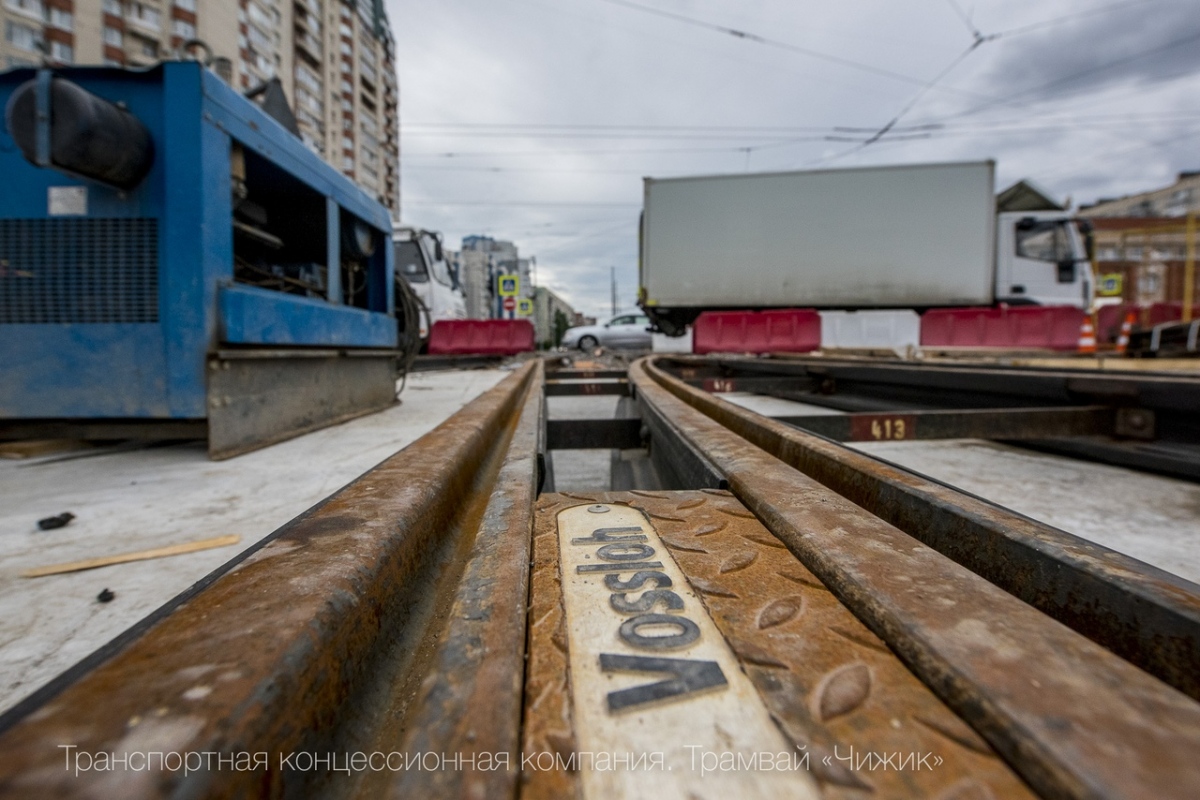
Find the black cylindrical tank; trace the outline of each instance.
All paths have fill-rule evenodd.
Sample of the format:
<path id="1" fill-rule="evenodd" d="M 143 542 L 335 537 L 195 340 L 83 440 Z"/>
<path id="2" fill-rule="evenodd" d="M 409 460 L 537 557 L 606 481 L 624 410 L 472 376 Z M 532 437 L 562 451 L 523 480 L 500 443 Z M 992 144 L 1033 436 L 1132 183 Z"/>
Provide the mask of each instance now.
<path id="1" fill-rule="evenodd" d="M 141 182 L 151 168 L 154 157 L 153 139 L 145 126 L 129 111 L 91 93 L 69 80 L 54 76 L 50 89 L 50 166 L 122 189 L 131 189 Z M 23 83 L 10 97 L 6 110 L 6 121 L 9 132 L 27 160 L 36 164 L 36 79 Z"/>

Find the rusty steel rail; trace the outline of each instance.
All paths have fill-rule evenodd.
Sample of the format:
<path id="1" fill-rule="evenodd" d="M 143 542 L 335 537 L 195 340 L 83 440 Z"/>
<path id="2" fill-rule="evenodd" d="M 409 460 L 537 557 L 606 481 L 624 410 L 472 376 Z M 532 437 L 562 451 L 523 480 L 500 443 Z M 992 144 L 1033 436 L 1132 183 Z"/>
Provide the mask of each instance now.
<path id="1" fill-rule="evenodd" d="M 1200 739 L 1200 587 L 967 494 L 721 400 L 736 359 L 642 358 L 626 372 L 599 364 L 575 370 L 535 358 L 432 431 L 264 539 L 0 718 L 0 795 L 19 797 L 450 797 L 559 798 L 622 785 L 643 796 L 673 785 L 659 772 L 605 785 L 580 757 L 599 740 L 597 729 L 653 736 L 665 717 L 684 714 L 687 733 L 706 729 L 733 742 L 703 698 L 763 713 L 756 729 L 813 758 L 802 781 L 830 800 L 885 797 L 1191 798 L 1197 790 L 1195 759 Z M 679 658 L 726 658 L 726 700 L 716 692 L 596 718 L 597 698 L 664 685 L 587 676 L 589 647 L 625 628 L 619 615 L 645 611 L 670 595 L 706 628 L 707 657 L 672 651 Z M 1120 410 L 1095 395 L 1050 398 L 1040 407 L 911 412 L 926 434 L 956 430 L 1106 431 L 1120 426 Z M 642 460 L 630 491 L 554 492 L 546 450 L 595 447 Z M 635 564 L 619 551 L 560 549 L 595 504 L 615 505 L 597 518 L 642 513 L 643 532 L 633 555 L 659 560 Z M 200 769 L 64 770 L 64 747 L 87 754 L 157 751 L 208 755 Z M 572 576 L 656 566 L 673 570 L 674 590 L 614 600 Z M 621 393 L 615 419 L 546 420 L 546 396 Z M 937 771 L 845 768 L 838 747 L 877 754 L 912 749 L 944 757 Z M 438 769 L 384 767 L 348 760 L 351 754 L 438 755 Z M 805 418 L 836 438 L 898 414 Z M 792 364 L 784 392 L 827 380 Z M 523 754 L 550 755 L 579 769 L 527 767 Z M 769 390 L 771 359 L 742 370 Z M 608 610 L 601 626 L 568 623 L 601 605 Z M 747 790 L 760 777 L 724 775 L 718 783 Z M 268 760 L 245 770 L 220 768 L 252 754 Z"/>
<path id="2" fill-rule="evenodd" d="M 663 356 L 658 364 L 672 364 L 678 377 L 701 389 L 714 392 L 748 391 L 848 412 L 889 413 L 1045 408 L 1096 405 L 1110 407 L 1116 415 L 1109 429 L 1089 431 L 1065 426 L 1041 439 L 1020 430 L 1013 440 L 1026 447 L 1196 481 L 1200 480 L 1200 375 L 1184 373 L 1153 373 L 949 363 L 917 363 L 870 359 L 795 357 L 770 358 Z"/>
<path id="3" fill-rule="evenodd" d="M 779 421 L 837 441 L 890 441 L 971 438 L 1007 440 L 1043 438 L 1050 436 L 1110 435 L 1115 432 L 1117 413 L 1114 409 L 1098 406 L 1057 408 L 977 409 L 946 411 L 920 411 L 834 414 L 772 417 Z"/>
<path id="4" fill-rule="evenodd" d="M 1089 402 L 1116 401 L 1176 412 L 1200 411 L 1200 377 L 1193 373 L 1118 372 L 1092 369 L 1070 369 L 992 364 L 909 362 L 867 359 L 797 357 L 757 358 L 738 356 L 695 357 L 687 356 L 663 356 L 685 368 L 700 368 L 699 377 L 729 378 L 736 376 L 761 379 L 820 382 L 832 381 L 836 390 L 867 394 L 885 390 L 895 401 L 907 397 L 927 401 L 933 391 L 942 396 L 969 398 L 978 407 L 1017 405 L 1077 404 L 1082 400 Z"/>
<path id="5" fill-rule="evenodd" d="M 905 661 L 909 668 L 979 733 L 1044 797 L 1095 798 L 1192 797 L 1195 788 L 1178 779 L 1195 768 L 1195 753 L 1200 751 L 1200 704 L 958 564 L 767 452 L 726 425 L 737 420 L 712 418 L 679 398 L 686 397 L 717 417 L 712 397 L 691 397 L 692 390 L 644 360 L 630 368 L 640 402 L 672 422 L 677 432 L 724 474 L 733 492 L 848 608 Z"/>
<path id="6" fill-rule="evenodd" d="M 991 582 L 1195 698 L 1200 699 L 1200 586 L 1147 564 L 957 490 L 740 407 L 685 384 L 650 363 L 645 368 L 664 388 L 737 434 Z"/>
<path id="7" fill-rule="evenodd" d="M 211 578 L 203 589 L 167 606 L 137 633 L 5 717 L 0 742 L 0 794 L 16 797 L 232 797 L 305 795 L 328 788 L 329 770 L 311 770 L 312 759 L 343 753 L 418 747 L 433 751 L 514 754 L 519 743 L 528 553 L 541 443 L 543 366 L 532 361 L 435 429 L 293 521 Z M 346 793 L 364 796 L 498 796 L 513 793 L 515 773 L 499 772 L 361 773 Z M 147 750 L 211 754 L 211 761 L 200 770 L 71 771 L 63 768 L 63 745 L 77 754 Z M 267 753 L 266 769 L 217 769 L 218 758 L 234 759 Z M 285 754 L 307 753 L 308 760 L 282 761 Z"/>
<path id="8" fill-rule="evenodd" d="M 449 624 L 436 638 L 437 656 L 406 721 L 401 753 L 454 753 L 480 761 L 506 752 L 516 764 L 520 748 L 527 603 L 534 502 L 537 495 L 542 397 L 535 387 L 527 393 L 516 430 L 501 469 L 448 614 Z M 394 797 L 500 797 L 513 794 L 518 773 L 506 770 L 442 770 L 433 772 L 401 771 L 390 783 L 388 795 Z M 381 752 L 390 742 L 380 741 Z"/>

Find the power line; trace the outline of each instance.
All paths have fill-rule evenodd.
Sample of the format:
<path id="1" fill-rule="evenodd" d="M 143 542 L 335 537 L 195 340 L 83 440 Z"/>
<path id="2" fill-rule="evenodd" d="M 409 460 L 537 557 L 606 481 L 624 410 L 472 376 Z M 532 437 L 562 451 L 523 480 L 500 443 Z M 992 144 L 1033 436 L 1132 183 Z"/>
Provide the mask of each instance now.
<path id="1" fill-rule="evenodd" d="M 903 117 L 918 103 L 920 99 L 966 58 L 983 44 L 994 39 L 996 37 L 985 37 L 970 25 L 975 38 L 972 43 L 949 63 L 942 71 L 918 90 L 912 98 L 884 125 L 857 146 L 835 156 L 824 159 L 825 162 L 853 154 L 879 141 L 893 129 Z M 951 0 L 952 5 L 961 12 L 957 5 Z M 903 137 L 893 137 L 893 142 Z M 964 20 L 969 23 L 964 14 Z"/>
<path id="2" fill-rule="evenodd" d="M 546 248 L 540 249 L 538 253 L 539 257 L 566 249 L 573 245 L 603 236 L 615 233 L 620 230 L 629 230 L 635 227 L 628 219 L 619 224 L 564 243 Z"/>
<path id="3" fill-rule="evenodd" d="M 1046 89 L 1106 71 L 1179 46 L 1200 40 L 1200 33 L 1195 33 L 1163 45 L 1120 58 L 1104 64 L 1064 76 L 1042 84 L 1024 89 L 1004 97 L 992 100 L 959 113 L 933 120 L 933 122 L 944 122 L 969 116 L 996 105 L 1007 105 L 1014 100 L 1029 94 L 1041 92 Z"/>
<path id="4" fill-rule="evenodd" d="M 401 164 L 402 169 L 442 169 L 448 172 L 517 172 L 559 174 L 644 174 L 644 170 L 553 168 L 512 168 L 469 163 L 450 166 L 448 162 L 481 158 L 569 156 L 613 155 L 626 156 L 634 155 L 723 154 L 770 149 L 811 142 L 855 142 L 862 145 L 865 139 L 841 134 L 875 134 L 879 128 L 837 126 L 829 136 L 787 138 L 754 145 L 727 146 L 723 148 L 646 148 L 506 151 L 502 150 L 459 152 L 403 152 Z M 1093 114 L 1087 115 L 1052 116 L 1048 119 L 982 120 L 892 127 L 882 139 L 886 142 L 902 142 L 916 138 L 929 139 L 956 138 L 988 134 L 1067 130 L 1089 127 L 1098 130 L 1133 126 L 1148 127 L 1195 121 L 1199 117 L 1194 114 Z"/>
<path id="5" fill-rule="evenodd" d="M 962 9 L 955 0 L 946 0 L 972 35 L 976 42 L 980 40 L 984 37 L 973 23 L 968 15 Z"/>
<path id="6" fill-rule="evenodd" d="M 1055 25 L 1081 17 L 1093 16 L 1122 8 L 1145 4 L 1146 0 L 1133 0 L 1129 2 L 1124 2 L 1054 18 L 1040 22 L 1001 31 L 993 35 L 997 37 L 1009 37 L 1026 33 Z"/>
<path id="7" fill-rule="evenodd" d="M 713 147 L 707 148 L 614 148 L 577 150 L 548 150 L 544 149 L 527 151 L 458 151 L 415 153 L 408 153 L 405 157 L 416 156 L 441 159 L 510 156 L 545 158 L 549 155 L 613 155 L 658 154 L 712 153 L 740 151 L 739 147 Z"/>
<path id="8" fill-rule="evenodd" d="M 611 229 L 629 227 L 629 215 L 623 215 L 618 224 L 616 219 L 608 216 L 596 219 L 573 220 L 569 223 L 571 230 L 564 230 L 561 224 L 550 222 L 527 230 L 514 232 L 506 228 L 500 228 L 490 225 L 471 228 L 479 234 L 484 235 L 499 234 L 512 238 L 542 238 L 561 239 L 570 237 L 571 241 L 590 238 L 604 233 Z M 601 231 L 591 231 L 589 230 L 597 225 L 607 226 Z M 539 248 L 537 255 L 543 255 L 547 250 Z M 590 231 L 584 236 L 580 235 L 585 231 Z M 556 245 L 548 249 L 557 249 Z"/>
<path id="9" fill-rule="evenodd" d="M 915 106 L 918 101 L 944 77 L 988 39 L 977 35 L 974 42 L 953 60 L 936 76 L 913 96 L 895 116 L 869 138 L 863 142 L 863 147 L 869 146 L 883 137 L 898 123 L 903 116 Z"/>
<path id="10" fill-rule="evenodd" d="M 812 132 L 828 130 L 828 126 L 765 126 L 691 125 L 600 124 L 580 123 L 503 123 L 469 122 L 404 122 L 401 128 L 465 128 L 470 129 L 489 128 L 501 130 L 564 130 L 665 131 L 779 131 L 790 132 L 801 131 Z"/>
<path id="11" fill-rule="evenodd" d="M 447 207 L 469 206 L 486 207 L 598 207 L 620 208 L 640 207 L 642 203 L 594 202 L 547 201 L 462 201 L 420 200 L 402 199 L 402 205 L 410 206 L 415 205 L 424 206 Z"/>
<path id="12" fill-rule="evenodd" d="M 623 7 L 728 35 L 749 42 L 797 53 L 843 66 L 864 71 L 916 85 L 924 85 L 926 80 L 872 65 L 766 37 L 749 32 L 712 23 L 696 18 L 624 0 L 599 0 L 599 1 Z M 941 90 L 968 96 L 979 97 L 977 93 L 943 86 Z"/>
<path id="13" fill-rule="evenodd" d="M 464 127 L 467 132 L 449 134 L 437 131 L 418 131 L 411 135 L 431 136 L 438 135 L 469 136 L 484 135 L 487 131 L 477 134 L 473 131 L 488 128 L 512 131 L 507 135 L 546 138 L 539 132 L 572 129 L 582 132 L 579 138 L 606 138 L 606 131 L 617 135 L 612 138 L 670 139 L 677 133 L 712 134 L 713 138 L 738 138 L 743 140 L 758 138 L 774 139 L 781 135 L 816 133 L 835 134 L 876 132 L 879 128 L 841 125 L 831 126 L 710 126 L 706 125 L 672 126 L 530 123 L 511 124 L 505 123 L 409 123 L 408 126 L 445 127 L 454 130 Z M 1156 121 L 1191 121 L 1196 115 L 1109 113 L 1044 118 L 1043 123 L 1077 124 L 1081 122 L 1106 121 L 1122 124 L 1137 124 Z M 892 131 L 906 133 L 944 130 L 957 127 L 1000 127 L 1017 125 L 1026 128 L 1031 120 L 1027 116 L 1018 120 L 974 121 L 943 123 L 925 123 L 892 126 Z M 597 132 L 584 134 L 587 130 Z"/>
<path id="14" fill-rule="evenodd" d="M 1091 130 L 1119 129 L 1134 126 L 1140 129 L 1178 123 L 1194 123 L 1200 120 L 1198 115 L 1109 115 L 1054 118 L 1041 122 L 1030 120 L 970 123 L 959 126 L 941 126 L 919 133 L 893 135 L 899 129 L 895 128 L 881 142 L 900 142 L 918 139 L 939 139 L 972 137 L 989 134 L 1018 133 L 1063 130 L 1077 131 L 1084 128 Z M 506 174 L 646 175 L 648 169 L 603 169 L 469 165 L 406 162 L 403 169 L 422 171 Z M 861 137 L 830 135 L 820 140 L 830 142 L 856 143 L 859 147 L 840 153 L 839 158 L 861 148 L 866 140 Z M 771 147 L 795 144 L 793 139 L 762 145 L 724 149 L 720 152 L 735 153 L 749 151 L 753 152 Z M 877 129 L 845 127 L 836 130 L 849 134 L 857 133 L 872 134 Z M 657 177 L 686 176 L 688 172 L 656 172 Z M 834 160 L 831 156 L 823 160 Z"/>
<path id="15" fill-rule="evenodd" d="M 1042 177 L 1060 174 L 1070 170 L 1082 164 L 1088 163 L 1095 164 L 1101 156 L 1105 159 L 1150 147 L 1159 147 L 1200 134 L 1200 129 L 1190 129 L 1182 133 L 1156 141 L 1144 141 L 1118 150 L 1095 154 L 1091 154 L 1086 158 L 1062 165 L 1042 173 Z"/>
<path id="16" fill-rule="evenodd" d="M 870 137 L 863 142 L 860 149 L 864 148 L 878 141 L 892 129 L 920 100 L 923 96 L 972 53 L 982 45 L 1010 34 L 1030 30 L 1037 26 L 1032 26 L 1007 32 L 1001 32 L 984 35 L 972 22 L 955 0 L 946 0 L 952 7 L 966 25 L 973 36 L 973 42 L 928 83 L 919 90 L 892 119 Z M 1041 24 L 1041 27 L 1062 21 L 1079 15 L 1073 15 Z M 855 152 L 851 150 L 845 154 Z"/>
<path id="17" fill-rule="evenodd" d="M 819 141 L 863 143 L 866 139 L 845 134 L 875 134 L 879 129 L 843 126 L 832 129 L 834 133 L 819 137 L 794 137 L 746 146 L 732 146 L 716 148 L 677 148 L 563 149 L 526 151 L 483 151 L 434 153 L 403 151 L 401 155 L 401 167 L 406 170 L 414 169 L 471 172 L 519 172 L 557 174 L 644 174 L 645 169 L 630 169 L 522 168 L 473 164 L 451 165 L 445 162 L 486 158 L 610 155 L 670 155 L 702 153 L 743 153 L 747 150 L 756 151 Z M 916 139 L 939 139 L 992 134 L 1047 131 L 1088 127 L 1094 129 L 1118 129 L 1133 126 L 1144 127 L 1193 122 L 1199 118 L 1195 115 L 1092 115 L 1050 118 L 1044 121 L 1030 119 L 983 121 L 892 127 L 880 141 L 906 141 Z"/>
<path id="18" fill-rule="evenodd" d="M 931 84 L 925 87 L 914 96 L 901 111 L 871 137 L 863 142 L 859 146 L 822 160 L 822 163 L 848 156 L 877 142 L 907 113 L 932 86 L 972 52 L 985 43 L 999 38 L 1004 34 L 993 34 L 987 36 L 977 35 L 974 42 L 936 77 Z M 1200 39 L 1200 34 L 1195 34 L 1162 47 L 1133 56 L 1115 61 L 1101 67 L 1061 78 L 1038 87 L 1034 91 L 1074 80 L 1085 75 L 1105 70 L 1190 41 Z M 1024 90 L 1008 97 L 995 100 L 958 115 L 952 115 L 949 119 L 968 115 L 976 111 L 997 103 L 1005 104 L 1012 98 L 1026 93 L 1032 90 Z"/>
<path id="19" fill-rule="evenodd" d="M 520 168 L 485 166 L 445 166 L 437 164 L 418 164 L 409 165 L 408 169 L 416 169 L 428 171 L 465 172 L 480 172 L 509 174 L 516 173 L 539 174 L 585 174 L 604 175 L 629 174 L 644 175 L 645 170 L 604 170 L 537 168 Z"/>
<path id="20" fill-rule="evenodd" d="M 779 134 L 727 133 L 696 133 L 692 134 L 678 133 L 657 133 L 629 131 L 620 133 L 550 132 L 536 134 L 540 139 L 601 139 L 606 140 L 643 139 L 696 141 L 739 139 L 744 140 L 748 138 L 767 139 L 777 138 Z M 402 133 L 402 137 L 430 137 L 434 136 L 446 138 L 529 138 L 535 135 L 529 132 L 507 132 L 503 131 L 491 132 L 478 131 L 457 133 L 431 131 Z M 812 140 L 819 141 L 821 136 L 812 136 Z"/>
<path id="21" fill-rule="evenodd" d="M 1132 0 L 1128 2 L 1123 2 L 1053 18 L 1039 22 L 1004 30 L 987 35 L 983 34 L 955 0 L 946 0 L 968 29 L 975 41 L 985 41 L 1018 35 L 1053 26 L 1082 17 L 1094 16 L 1100 14 L 1137 5 L 1144 5 L 1147 0 Z"/>

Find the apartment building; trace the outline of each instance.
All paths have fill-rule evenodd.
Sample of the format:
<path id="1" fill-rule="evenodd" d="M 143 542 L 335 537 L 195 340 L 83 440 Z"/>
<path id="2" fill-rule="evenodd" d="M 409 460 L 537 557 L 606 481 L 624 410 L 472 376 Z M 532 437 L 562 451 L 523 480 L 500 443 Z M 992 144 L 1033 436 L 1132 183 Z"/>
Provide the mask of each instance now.
<path id="1" fill-rule="evenodd" d="M 535 295 L 532 267 L 536 262 L 536 258 L 519 258 L 518 248 L 513 242 L 485 236 L 474 235 L 463 238 L 459 262 L 461 266 L 460 281 L 464 289 L 468 317 L 476 319 L 496 318 L 502 315 L 494 284 L 499 274 L 515 274 L 519 276 L 521 298 L 533 300 Z"/>
<path id="2" fill-rule="evenodd" d="M 535 291 L 533 320 L 538 346 L 549 349 L 560 344 L 560 333 L 558 329 L 558 320 L 561 315 L 563 331 L 576 324 L 577 313 L 572 306 L 550 289 L 538 286 Z"/>
<path id="3" fill-rule="evenodd" d="M 493 272 L 490 253 L 476 249 L 464 249 L 455 254 L 460 283 L 464 291 L 467 319 L 489 319 L 493 317 L 494 293 L 490 290 Z"/>
<path id="4" fill-rule="evenodd" d="M 395 71 L 395 44 L 381 0 L 240 0 L 237 79 L 243 91 L 278 76 L 293 106 L 302 140 L 309 146 L 398 215 L 399 179 L 398 152 L 398 95 Z"/>
<path id="5" fill-rule="evenodd" d="M 0 69 L 38 65 L 44 54 L 50 63 L 144 67 L 175 56 L 183 43 L 196 38 L 206 43 L 216 58 L 228 59 L 233 73 L 227 76 L 242 92 L 277 77 L 295 112 L 300 135 L 307 146 L 352 179 L 398 216 L 399 184 L 398 147 L 398 97 L 393 36 L 381 0 L 0 0 L 0 24 L 5 30 L 0 46 Z"/>

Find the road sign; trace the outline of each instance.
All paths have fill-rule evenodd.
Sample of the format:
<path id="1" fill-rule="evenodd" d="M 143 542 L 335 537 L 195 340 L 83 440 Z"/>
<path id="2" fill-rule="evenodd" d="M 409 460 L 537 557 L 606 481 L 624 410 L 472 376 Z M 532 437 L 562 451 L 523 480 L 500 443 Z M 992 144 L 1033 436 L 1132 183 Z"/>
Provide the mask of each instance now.
<path id="1" fill-rule="evenodd" d="M 526 298 L 521 298 L 518 302 L 518 307 L 517 312 L 519 316 L 531 316 L 533 313 L 533 300 Z"/>
<path id="2" fill-rule="evenodd" d="M 509 296 L 503 298 L 503 309 L 510 312 L 516 309 L 516 298 Z"/>
<path id="3" fill-rule="evenodd" d="M 519 293 L 519 275 L 509 274 L 503 274 L 498 276 L 498 295 L 501 297 L 516 297 Z M 507 310 L 513 310 L 507 306 Z"/>

